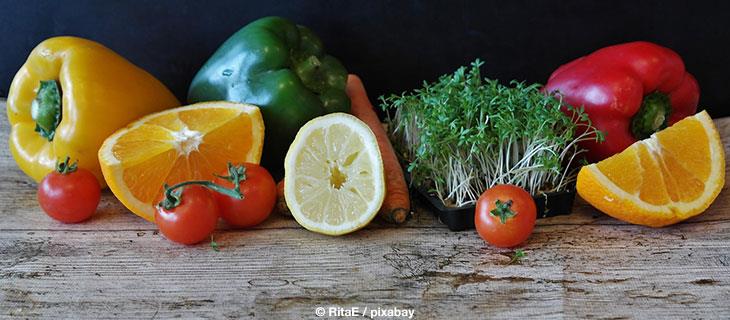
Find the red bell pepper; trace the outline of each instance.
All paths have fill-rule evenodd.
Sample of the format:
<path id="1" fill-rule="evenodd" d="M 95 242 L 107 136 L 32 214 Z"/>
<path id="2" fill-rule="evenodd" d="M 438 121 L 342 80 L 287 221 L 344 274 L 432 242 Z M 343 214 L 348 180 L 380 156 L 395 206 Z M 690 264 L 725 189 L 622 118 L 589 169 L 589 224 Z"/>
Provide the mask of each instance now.
<path id="1" fill-rule="evenodd" d="M 583 106 L 593 125 L 604 134 L 605 141 L 601 142 L 594 140 L 586 141 L 583 145 L 588 151 L 588 160 L 598 161 L 620 152 L 638 140 L 644 139 L 656 132 L 696 112 L 699 98 L 699 87 L 694 77 L 685 71 L 684 63 L 678 54 L 670 49 L 648 42 L 631 42 L 603 48 L 566 64 L 554 71 L 545 87 L 546 92 L 559 92 L 565 103 L 578 107 Z"/>

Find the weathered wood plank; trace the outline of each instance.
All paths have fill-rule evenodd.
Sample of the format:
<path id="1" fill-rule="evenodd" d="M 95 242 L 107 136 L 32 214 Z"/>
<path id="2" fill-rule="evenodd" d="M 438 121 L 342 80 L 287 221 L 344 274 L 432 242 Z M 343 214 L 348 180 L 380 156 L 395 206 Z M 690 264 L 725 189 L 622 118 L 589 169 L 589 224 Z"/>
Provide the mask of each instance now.
<path id="1" fill-rule="evenodd" d="M 339 238 L 330 238 L 295 229 L 218 233 L 217 238 L 223 248 L 217 253 L 204 245 L 188 248 L 172 244 L 153 232 L 119 231 L 100 232 L 70 231 L 3 232 L 0 238 L 3 290 L 2 309 L 24 316 L 74 314 L 80 317 L 94 317 L 111 311 L 134 317 L 151 317 L 156 311 L 162 319 L 177 315 L 218 317 L 255 315 L 264 318 L 276 318 L 288 315 L 311 315 L 317 305 L 415 307 L 420 318 L 442 318 L 473 311 L 472 318 L 541 315 L 654 317 L 667 318 L 677 314 L 710 316 L 728 311 L 725 301 L 730 294 L 726 235 L 730 229 L 730 221 L 713 223 L 681 225 L 675 229 L 649 230 L 633 226 L 587 226 L 577 227 L 549 226 L 538 228 L 527 247 L 528 257 L 521 265 L 506 265 L 509 259 L 504 252 L 491 249 L 472 232 L 456 233 L 435 229 L 370 230 Z"/>
<path id="2" fill-rule="evenodd" d="M 572 215 L 540 220 L 525 249 L 529 256 L 520 264 L 509 265 L 509 252 L 488 247 L 474 232 L 450 232 L 419 205 L 415 218 L 398 228 L 378 222 L 356 233 L 342 237 L 327 237 L 303 230 L 292 219 L 275 216 L 253 230 L 238 231 L 225 228 L 215 234 L 222 251 L 215 252 L 206 244 L 186 248 L 164 240 L 153 225 L 127 212 L 107 191 L 98 214 L 86 223 L 65 226 L 46 217 L 35 202 L 35 187 L 16 167 L 7 149 L 8 124 L 4 112 L 0 118 L 0 231 L 0 318 L 28 318 L 68 316 L 75 318 L 315 318 L 316 306 L 414 308 L 418 319 L 445 318 L 469 319 L 530 317 L 551 318 L 713 318 L 730 316 L 730 198 L 726 189 L 704 215 L 669 228 L 655 229 L 629 225 L 601 214 L 579 200 Z M 730 137 L 730 117 L 717 122 L 724 137 Z"/>

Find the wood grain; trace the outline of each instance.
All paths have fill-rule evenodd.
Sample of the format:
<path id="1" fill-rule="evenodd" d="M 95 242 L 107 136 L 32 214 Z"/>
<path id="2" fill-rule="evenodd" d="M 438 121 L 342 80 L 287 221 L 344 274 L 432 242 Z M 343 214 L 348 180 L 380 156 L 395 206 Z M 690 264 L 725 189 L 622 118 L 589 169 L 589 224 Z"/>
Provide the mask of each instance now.
<path id="1" fill-rule="evenodd" d="M 451 233 L 417 202 L 415 215 L 405 226 L 395 227 L 378 221 L 354 234 L 335 238 L 307 232 L 289 218 L 274 216 L 255 229 L 239 231 L 223 227 L 214 235 L 222 250 L 215 252 L 206 243 L 188 248 L 171 243 L 158 234 L 154 225 L 132 215 L 106 191 L 98 214 L 86 223 L 71 225 L 56 223 L 40 211 L 35 200 L 35 186 L 16 166 L 6 146 L 9 129 L 4 111 L 0 120 L 0 276 L 0 318 L 47 318 L 68 317 L 78 319 L 133 318 L 208 318 L 315 319 L 315 307 L 324 306 L 415 309 L 416 319 L 458 318 L 471 319 L 532 317 L 545 318 L 657 319 L 730 318 L 730 198 L 726 189 L 705 214 L 675 226 L 659 229 L 629 225 L 605 216 L 578 199 L 573 215 L 540 220 L 525 249 L 527 256 L 520 264 L 509 264 L 511 252 L 488 247 L 473 231 Z M 723 137 L 730 137 L 730 117 L 716 121 Z"/>

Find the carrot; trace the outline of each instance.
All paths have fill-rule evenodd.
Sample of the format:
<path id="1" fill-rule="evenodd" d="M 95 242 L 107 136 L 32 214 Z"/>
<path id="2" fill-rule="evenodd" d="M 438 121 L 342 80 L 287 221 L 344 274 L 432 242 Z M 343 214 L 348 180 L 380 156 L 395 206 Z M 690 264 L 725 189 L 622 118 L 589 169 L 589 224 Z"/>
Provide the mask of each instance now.
<path id="1" fill-rule="evenodd" d="M 389 140 L 386 132 L 369 100 L 362 82 L 358 76 L 351 74 L 348 77 L 346 91 L 351 100 L 351 113 L 368 125 L 375 135 L 377 139 L 383 162 L 386 179 L 386 193 L 384 201 L 378 214 L 388 222 L 399 224 L 404 222 L 410 212 L 410 203 L 409 192 L 402 169 L 396 156 L 395 151 Z"/>

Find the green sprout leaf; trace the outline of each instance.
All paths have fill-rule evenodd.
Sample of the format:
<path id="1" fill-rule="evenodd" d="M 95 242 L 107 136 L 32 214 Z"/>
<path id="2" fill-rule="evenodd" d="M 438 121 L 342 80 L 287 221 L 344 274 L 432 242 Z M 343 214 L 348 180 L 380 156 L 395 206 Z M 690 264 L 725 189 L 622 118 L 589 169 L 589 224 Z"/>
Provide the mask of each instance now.
<path id="1" fill-rule="evenodd" d="M 518 249 L 514 251 L 511 257 L 511 259 L 508 265 L 515 264 L 519 264 L 524 257 L 526 257 L 527 254 L 521 249 Z"/>
<path id="2" fill-rule="evenodd" d="M 219 244 L 215 241 L 214 240 L 213 235 L 211 235 L 210 246 L 211 247 L 213 251 L 219 252 L 220 251 Z"/>
<path id="3" fill-rule="evenodd" d="M 544 93 L 541 85 L 512 81 L 507 85 L 481 76 L 482 61 L 476 60 L 468 67 L 461 67 L 451 74 L 442 76 L 432 83 L 424 82 L 421 88 L 398 95 L 380 97 L 381 108 L 387 112 L 388 134 L 410 175 L 412 184 L 434 191 L 445 205 L 461 206 L 474 204 L 484 190 L 496 184 L 509 183 L 524 188 L 534 195 L 564 190 L 575 182 L 579 162 L 585 152 L 578 144 L 582 141 L 604 139 L 603 134 L 595 129 L 582 106 L 576 107 L 565 104 L 559 93 Z"/>

